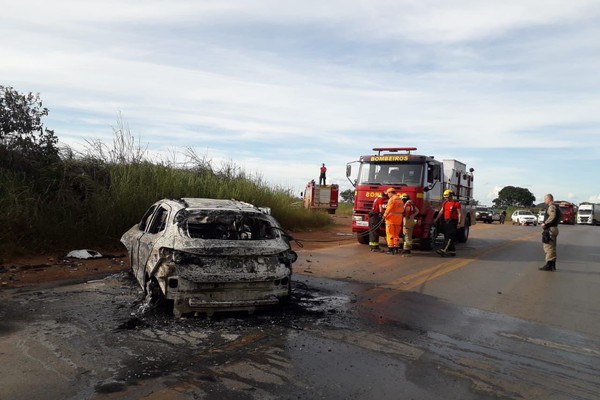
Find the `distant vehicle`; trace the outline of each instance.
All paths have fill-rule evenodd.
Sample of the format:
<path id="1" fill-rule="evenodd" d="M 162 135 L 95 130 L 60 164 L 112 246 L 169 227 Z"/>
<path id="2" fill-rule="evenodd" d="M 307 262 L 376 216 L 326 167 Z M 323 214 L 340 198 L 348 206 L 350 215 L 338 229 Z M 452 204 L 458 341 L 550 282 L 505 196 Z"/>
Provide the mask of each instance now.
<path id="1" fill-rule="evenodd" d="M 600 224 L 600 204 L 588 203 L 580 203 L 577 214 L 577 224 L 587 224 L 596 225 Z"/>
<path id="2" fill-rule="evenodd" d="M 560 223 L 573 225 L 576 221 L 576 216 L 578 207 L 574 204 L 570 202 L 566 201 L 557 201 L 553 203 L 561 208 L 562 216 Z"/>
<path id="3" fill-rule="evenodd" d="M 494 211 L 490 208 L 485 206 L 477 206 L 475 212 L 475 217 L 476 221 L 481 221 L 487 223 L 492 223 L 494 220 L 499 221 L 499 214 Z"/>
<path id="4" fill-rule="evenodd" d="M 531 211 L 527 210 L 518 210 L 514 211 L 511 217 L 512 223 L 514 226 L 515 224 L 522 225 L 530 225 L 537 226 L 537 219 L 535 215 Z"/>
<path id="5" fill-rule="evenodd" d="M 305 208 L 326 210 L 330 214 L 335 214 L 336 209 L 338 208 L 339 188 L 338 184 L 326 185 L 317 185 L 313 179 L 307 184 L 303 193 L 303 204 Z"/>
<path id="6" fill-rule="evenodd" d="M 546 212 L 546 209 L 542 209 L 539 213 L 537 217 L 537 220 L 538 224 L 542 224 L 544 221 L 545 216 Z"/>
<path id="7" fill-rule="evenodd" d="M 501 216 L 497 211 L 493 210 L 492 211 L 492 222 L 495 221 L 496 221 L 500 222 Z"/>
<path id="8" fill-rule="evenodd" d="M 215 311 L 246 311 L 251 312 L 260 307 L 276 304 L 289 298 L 291 294 L 292 263 L 296 261 L 297 255 L 290 247 L 290 238 L 275 219 L 270 215 L 270 209 L 260 208 L 241 201 L 197 198 L 163 199 L 153 204 L 145 213 L 139 223 L 123 234 L 121 241 L 127 248 L 133 274 L 150 300 L 164 300 L 176 317 L 189 313 L 204 313 L 210 316 Z"/>

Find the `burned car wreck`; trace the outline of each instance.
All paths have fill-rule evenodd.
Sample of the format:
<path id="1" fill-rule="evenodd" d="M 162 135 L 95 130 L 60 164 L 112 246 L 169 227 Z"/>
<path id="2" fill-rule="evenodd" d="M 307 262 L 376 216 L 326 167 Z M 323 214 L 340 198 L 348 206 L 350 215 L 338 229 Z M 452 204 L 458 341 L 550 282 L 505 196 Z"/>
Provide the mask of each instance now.
<path id="1" fill-rule="evenodd" d="M 172 309 L 175 317 L 190 313 L 202 313 L 210 316 L 216 311 L 230 311 L 245 310 L 251 312 L 258 307 L 273 305 L 289 298 L 291 291 L 292 263 L 296 261 L 297 255 L 290 247 L 290 238 L 276 220 L 262 209 L 241 201 L 198 198 L 162 199 L 150 207 L 139 222 L 122 236 L 121 241 L 127 248 L 133 274 L 147 295 L 154 300 L 164 299 Z"/>

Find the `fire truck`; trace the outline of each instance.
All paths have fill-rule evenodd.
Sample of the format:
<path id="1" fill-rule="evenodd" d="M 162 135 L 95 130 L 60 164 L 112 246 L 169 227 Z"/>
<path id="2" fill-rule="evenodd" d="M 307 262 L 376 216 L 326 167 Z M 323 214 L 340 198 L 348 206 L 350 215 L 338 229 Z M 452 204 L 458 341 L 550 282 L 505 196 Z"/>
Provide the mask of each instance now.
<path id="1" fill-rule="evenodd" d="M 560 207 L 561 212 L 562 216 L 560 223 L 574 225 L 576 221 L 576 219 L 578 208 L 575 204 L 567 201 L 555 201 L 555 204 Z"/>
<path id="2" fill-rule="evenodd" d="M 315 209 L 320 209 L 327 210 L 329 214 L 334 214 L 338 206 L 339 192 L 339 187 L 337 184 L 327 185 L 317 185 L 314 180 L 308 181 L 308 183 L 303 194 L 303 202 L 304 208 Z"/>
<path id="3" fill-rule="evenodd" d="M 352 231 L 356 233 L 358 242 L 362 244 L 368 244 L 368 216 L 374 201 L 382 192 L 391 187 L 398 193 L 407 193 L 419 210 L 413 234 L 414 241 L 421 249 L 428 250 L 433 248 L 440 229 L 439 222 L 434 225 L 433 220 L 437 215 L 442 203 L 444 190 L 450 189 L 455 193 L 455 197 L 461 204 L 462 218 L 457 240 L 463 243 L 468 240 L 470 227 L 476 223 L 475 213 L 476 203 L 473 198 L 473 168 L 467 169 L 465 164 L 453 159 L 440 161 L 431 156 L 412 154 L 418 149 L 413 147 L 390 147 L 388 148 L 373 148 L 374 154 L 361 156 L 359 160 L 348 163 L 346 167 L 346 175 L 355 189 L 355 196 L 353 212 Z M 352 164 L 358 164 L 357 178 L 352 180 Z M 385 236 L 385 227 L 383 223 L 379 228 L 380 235 Z"/>

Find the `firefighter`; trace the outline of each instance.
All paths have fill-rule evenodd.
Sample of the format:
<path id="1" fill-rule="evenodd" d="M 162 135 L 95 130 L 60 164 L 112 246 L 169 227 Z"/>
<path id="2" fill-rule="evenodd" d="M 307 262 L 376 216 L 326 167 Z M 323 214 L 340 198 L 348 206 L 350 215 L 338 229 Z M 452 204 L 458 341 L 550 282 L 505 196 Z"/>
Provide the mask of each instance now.
<path id="1" fill-rule="evenodd" d="M 386 224 L 386 236 L 388 248 L 387 254 L 398 254 L 400 249 L 400 238 L 403 214 L 403 203 L 400 197 L 393 188 L 389 188 L 385 191 L 389 198 L 383 217 L 384 217 Z"/>
<path id="2" fill-rule="evenodd" d="M 444 235 L 444 241 L 441 249 L 436 250 L 437 253 L 443 257 L 448 256 L 455 256 L 456 254 L 455 244 L 457 231 L 460 226 L 460 222 L 462 218 L 461 206 L 459 202 L 453 198 L 454 194 L 452 190 L 448 189 L 443 192 L 444 200 L 438 214 L 433 222 L 435 224 L 441 218 L 443 219 L 442 228 Z"/>
<path id="3" fill-rule="evenodd" d="M 327 169 L 324 162 L 320 168 L 319 185 L 326 185 L 326 175 Z"/>
<path id="4" fill-rule="evenodd" d="M 385 202 L 388 198 L 388 194 L 384 191 L 375 200 L 373 204 L 372 209 L 369 213 L 369 244 L 371 252 L 380 252 L 379 241 L 379 234 L 378 230 L 383 220 L 382 219 L 383 213 L 385 209 Z"/>
<path id="5" fill-rule="evenodd" d="M 415 218 L 419 211 L 417 207 L 413 204 L 408 194 L 405 193 L 400 196 L 403 202 L 404 207 L 403 216 L 403 234 L 404 240 L 403 249 L 401 254 L 410 254 L 412 249 L 412 240 L 413 232 L 415 224 Z"/>
<path id="6" fill-rule="evenodd" d="M 560 210 L 558 206 L 553 201 L 553 194 L 546 194 L 544 198 L 544 202 L 547 206 L 544 221 L 541 226 L 543 230 L 543 246 L 546 264 L 538 269 L 545 271 L 556 271 L 556 266 L 557 252 L 556 254 L 557 237 L 559 233 L 558 227 Z"/>

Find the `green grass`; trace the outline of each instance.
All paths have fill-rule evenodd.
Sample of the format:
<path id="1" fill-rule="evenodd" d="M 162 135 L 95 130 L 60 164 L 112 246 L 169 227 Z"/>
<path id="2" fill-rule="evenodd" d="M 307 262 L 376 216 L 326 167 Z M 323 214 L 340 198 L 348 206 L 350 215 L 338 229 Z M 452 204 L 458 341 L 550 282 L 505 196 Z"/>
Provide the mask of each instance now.
<path id="1" fill-rule="evenodd" d="M 270 186 L 261 176 L 250 176 L 231 162 L 216 170 L 207 159 L 198 158 L 191 151 L 185 166 L 162 162 L 149 162 L 144 159 L 143 152 L 124 130 L 115 131 L 115 142 L 110 150 L 99 142 L 92 142 L 86 154 L 76 156 L 70 154 L 49 170 L 34 176 L 8 168 L 0 169 L 0 254 L 4 256 L 32 253 L 38 251 L 67 251 L 78 248 L 118 248 L 121 235 L 138 221 L 151 204 L 163 198 L 198 197 L 244 200 L 257 206 L 270 207 L 275 218 L 288 230 L 299 230 L 323 226 L 331 222 L 329 215 L 304 209 L 290 189 Z"/>

